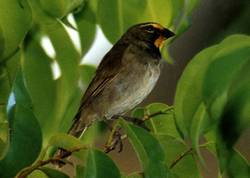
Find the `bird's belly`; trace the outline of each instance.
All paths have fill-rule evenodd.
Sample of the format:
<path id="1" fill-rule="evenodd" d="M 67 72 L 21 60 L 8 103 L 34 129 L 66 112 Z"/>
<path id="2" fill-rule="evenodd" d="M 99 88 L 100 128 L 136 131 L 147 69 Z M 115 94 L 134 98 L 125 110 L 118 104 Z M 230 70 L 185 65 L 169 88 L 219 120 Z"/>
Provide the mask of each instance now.
<path id="1" fill-rule="evenodd" d="M 152 90 L 154 87 L 159 77 L 160 71 L 158 64 L 153 66 L 149 66 L 143 70 L 142 71 L 134 70 L 134 72 L 129 72 L 123 79 L 119 79 L 116 81 L 117 83 L 114 88 L 110 90 L 110 105 L 105 115 L 107 119 L 108 118 L 113 117 L 111 116 L 116 115 L 124 113 L 132 109 L 137 105 L 143 101 Z"/>

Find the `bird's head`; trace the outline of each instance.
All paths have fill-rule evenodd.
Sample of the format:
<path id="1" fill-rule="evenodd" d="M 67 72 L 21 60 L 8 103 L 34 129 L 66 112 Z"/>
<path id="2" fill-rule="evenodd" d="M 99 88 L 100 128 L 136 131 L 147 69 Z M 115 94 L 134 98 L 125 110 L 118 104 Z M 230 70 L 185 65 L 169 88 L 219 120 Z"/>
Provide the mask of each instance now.
<path id="1" fill-rule="evenodd" d="M 161 25 L 157 23 L 151 22 L 147 22 L 149 23 L 143 23 L 135 25 L 129 28 L 127 32 L 125 33 L 124 37 L 133 40 L 135 40 L 153 44 L 155 47 L 160 48 L 162 47 L 165 40 L 175 35 L 173 32 L 165 28 Z"/>

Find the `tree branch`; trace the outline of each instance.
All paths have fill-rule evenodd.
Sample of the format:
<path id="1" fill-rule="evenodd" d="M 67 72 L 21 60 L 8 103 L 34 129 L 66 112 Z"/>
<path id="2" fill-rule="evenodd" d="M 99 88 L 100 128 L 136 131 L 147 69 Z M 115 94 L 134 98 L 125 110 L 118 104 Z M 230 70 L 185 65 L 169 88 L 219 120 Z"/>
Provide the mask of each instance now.
<path id="1" fill-rule="evenodd" d="M 54 164 L 59 162 L 60 163 L 65 163 L 63 159 L 64 159 L 70 156 L 72 153 L 77 152 L 83 149 L 88 149 L 88 147 L 86 146 L 82 146 L 80 147 L 74 148 L 70 150 L 68 150 L 66 151 L 70 153 L 66 155 L 57 155 L 51 158 L 49 158 L 46 160 L 38 160 L 34 165 L 27 167 L 23 169 L 18 173 L 17 178 L 25 178 L 34 171 L 40 168 L 45 165 L 46 165 L 50 163 Z"/>

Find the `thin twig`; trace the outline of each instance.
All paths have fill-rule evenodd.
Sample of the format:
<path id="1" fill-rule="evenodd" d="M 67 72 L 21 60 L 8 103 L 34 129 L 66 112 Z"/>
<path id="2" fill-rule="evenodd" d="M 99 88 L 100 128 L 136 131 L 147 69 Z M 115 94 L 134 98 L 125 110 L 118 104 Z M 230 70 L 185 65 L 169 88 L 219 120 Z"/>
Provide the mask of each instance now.
<path id="1" fill-rule="evenodd" d="M 173 107 L 169 107 L 169 108 L 163 111 L 159 111 L 148 115 L 144 115 L 143 120 L 144 121 L 145 121 L 153 117 L 160 115 L 168 114 L 168 110 L 169 111 L 173 109 Z"/>
<path id="2" fill-rule="evenodd" d="M 85 146 L 80 146 L 82 147 L 77 147 L 70 150 L 66 150 L 71 154 L 63 155 L 57 155 L 51 158 L 49 158 L 46 160 L 39 160 L 33 165 L 23 169 L 24 170 L 20 171 L 17 177 L 18 178 L 25 178 L 34 171 L 40 168 L 45 165 L 49 164 L 50 163 L 57 163 L 59 162 L 64 163 L 63 159 L 67 158 L 69 156 L 74 152 L 77 152 L 83 149 L 87 149 L 89 147 Z"/>
<path id="3" fill-rule="evenodd" d="M 187 155 L 191 153 L 193 150 L 193 148 L 190 148 L 184 152 L 175 159 L 170 166 L 170 170 L 171 169 L 181 160 L 183 159 L 181 158 L 183 158 Z"/>
<path id="4" fill-rule="evenodd" d="M 49 158 L 49 159 L 42 161 L 40 160 L 35 164 L 34 165 L 24 169 L 19 173 L 18 178 L 25 178 L 30 174 L 37 169 L 38 169 L 43 166 L 50 163 L 61 161 L 61 158 Z"/>
<path id="5" fill-rule="evenodd" d="M 191 147 L 192 148 L 190 148 L 184 152 L 175 159 L 170 166 L 170 170 L 171 169 L 182 159 L 186 156 L 190 154 L 195 150 Z M 206 143 L 199 145 L 199 148 L 207 147 L 208 145 L 214 143 L 212 142 L 206 142 Z"/>

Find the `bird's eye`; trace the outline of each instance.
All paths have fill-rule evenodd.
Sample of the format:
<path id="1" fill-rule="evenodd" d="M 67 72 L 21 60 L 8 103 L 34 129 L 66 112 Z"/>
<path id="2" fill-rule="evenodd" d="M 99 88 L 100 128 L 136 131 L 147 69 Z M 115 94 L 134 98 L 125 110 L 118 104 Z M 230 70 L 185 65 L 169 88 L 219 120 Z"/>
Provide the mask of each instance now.
<path id="1" fill-rule="evenodd" d="M 148 26 L 146 29 L 146 31 L 150 33 L 154 33 L 154 28 L 152 26 Z"/>

